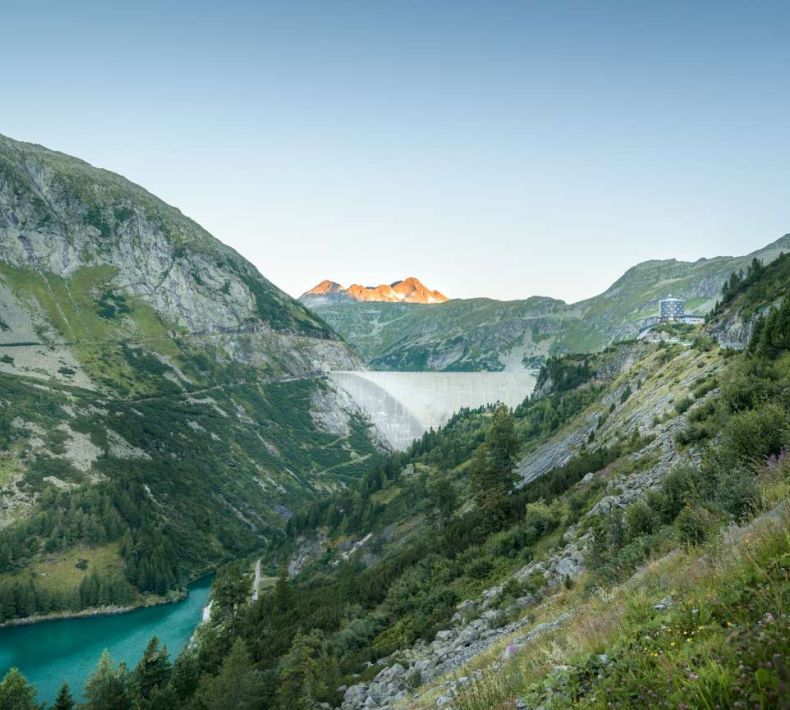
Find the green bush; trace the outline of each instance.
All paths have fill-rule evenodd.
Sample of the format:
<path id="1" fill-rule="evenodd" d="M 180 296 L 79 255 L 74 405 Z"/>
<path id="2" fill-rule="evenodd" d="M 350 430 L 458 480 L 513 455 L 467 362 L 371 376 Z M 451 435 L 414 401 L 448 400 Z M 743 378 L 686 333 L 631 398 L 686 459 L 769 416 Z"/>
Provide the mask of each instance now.
<path id="1" fill-rule="evenodd" d="M 714 519 L 710 512 L 700 506 L 686 505 L 680 512 L 676 519 L 674 524 L 679 536 L 682 541 L 691 544 L 699 544 L 705 541 L 709 535 L 714 523 Z"/>
<path id="2" fill-rule="evenodd" d="M 477 557 L 468 564 L 465 569 L 465 574 L 474 579 L 484 579 L 490 575 L 494 567 L 493 563 L 490 559 L 483 557 Z"/>
<path id="3" fill-rule="evenodd" d="M 741 466 L 724 469 L 718 473 L 716 486 L 715 501 L 718 508 L 727 513 L 737 520 L 741 520 L 747 517 L 753 510 L 756 503 L 756 493 L 755 476 L 750 468 Z"/>
<path id="4" fill-rule="evenodd" d="M 718 380 L 714 377 L 708 377 L 694 387 L 692 393 L 695 399 L 700 399 L 718 386 Z"/>
<path id="5" fill-rule="evenodd" d="M 685 396 L 675 402 L 674 407 L 675 411 L 679 414 L 683 414 L 690 408 L 694 401 L 690 396 Z"/>
<path id="6" fill-rule="evenodd" d="M 562 516 L 562 511 L 561 504 L 556 499 L 548 506 L 543 499 L 527 504 L 524 523 L 532 542 L 536 541 L 549 532 L 555 529 L 560 523 Z"/>
<path id="7" fill-rule="evenodd" d="M 630 506 L 626 511 L 625 517 L 627 534 L 628 539 L 633 539 L 642 535 L 646 535 L 652 533 L 658 526 L 660 522 L 657 513 L 653 510 L 643 501 L 638 501 Z"/>
<path id="8" fill-rule="evenodd" d="M 754 410 L 739 412 L 732 416 L 725 428 L 725 447 L 736 460 L 762 462 L 772 455 L 778 455 L 784 446 L 788 445 L 788 416 L 779 405 L 771 403 Z"/>

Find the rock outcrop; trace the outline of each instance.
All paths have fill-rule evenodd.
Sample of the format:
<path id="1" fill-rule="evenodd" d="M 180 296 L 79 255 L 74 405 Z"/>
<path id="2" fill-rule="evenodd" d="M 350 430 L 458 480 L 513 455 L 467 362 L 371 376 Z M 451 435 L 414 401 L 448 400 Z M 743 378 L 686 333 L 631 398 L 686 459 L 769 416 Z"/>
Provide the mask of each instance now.
<path id="1" fill-rule="evenodd" d="M 340 304 L 358 302 L 382 302 L 428 304 L 436 304 L 445 302 L 449 299 L 438 290 L 431 290 L 425 286 L 414 276 L 388 284 L 381 284 L 377 286 L 365 286 L 358 284 L 353 284 L 346 289 L 336 282 L 328 280 L 323 281 L 304 293 L 299 297 L 300 301 L 312 307 L 333 303 Z"/>

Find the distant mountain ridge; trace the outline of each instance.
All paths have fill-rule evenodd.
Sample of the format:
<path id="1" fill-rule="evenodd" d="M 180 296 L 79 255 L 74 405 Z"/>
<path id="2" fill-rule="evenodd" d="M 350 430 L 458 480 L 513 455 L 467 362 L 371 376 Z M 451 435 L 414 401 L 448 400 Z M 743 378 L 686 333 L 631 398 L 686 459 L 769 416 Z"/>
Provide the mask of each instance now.
<path id="1" fill-rule="evenodd" d="M 408 277 L 389 284 L 381 284 L 377 286 L 365 286 L 358 284 L 353 284 L 347 288 L 334 281 L 324 280 L 300 296 L 299 300 L 306 305 L 318 306 L 331 303 L 336 304 L 360 302 L 381 302 L 427 304 L 436 304 L 445 302 L 449 300 L 446 296 L 437 290 L 431 290 L 415 277 Z"/>
<path id="2" fill-rule="evenodd" d="M 521 300 L 501 301 L 486 298 L 456 299 L 430 307 L 417 303 L 335 301 L 330 298 L 301 300 L 361 353 L 373 369 L 444 371 L 509 370 L 514 371 L 537 367 L 550 355 L 598 351 L 614 341 L 636 337 L 643 318 L 656 315 L 659 299 L 671 294 L 685 298 L 687 313 L 705 315 L 721 296 L 722 285 L 731 273 L 746 269 L 754 257 L 768 264 L 784 252 L 790 252 L 790 233 L 770 244 L 744 256 L 721 256 L 688 262 L 673 259 L 645 261 L 630 268 L 603 293 L 580 302 L 569 304 L 557 299 L 535 296 Z"/>

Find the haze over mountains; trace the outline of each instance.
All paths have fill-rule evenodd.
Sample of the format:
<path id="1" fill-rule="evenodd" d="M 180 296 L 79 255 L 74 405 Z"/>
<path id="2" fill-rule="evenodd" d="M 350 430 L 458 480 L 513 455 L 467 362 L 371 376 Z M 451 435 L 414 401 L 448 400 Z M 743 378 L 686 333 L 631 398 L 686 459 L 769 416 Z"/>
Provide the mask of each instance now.
<path id="1" fill-rule="evenodd" d="M 317 306 L 334 303 L 373 302 L 391 302 L 427 304 L 436 304 L 445 302 L 449 299 L 439 291 L 430 289 L 424 285 L 416 277 L 408 277 L 389 284 L 381 284 L 377 286 L 365 286 L 358 284 L 353 284 L 347 288 L 336 282 L 329 280 L 324 280 L 311 289 L 302 294 L 298 299 L 303 303 L 309 306 Z"/>

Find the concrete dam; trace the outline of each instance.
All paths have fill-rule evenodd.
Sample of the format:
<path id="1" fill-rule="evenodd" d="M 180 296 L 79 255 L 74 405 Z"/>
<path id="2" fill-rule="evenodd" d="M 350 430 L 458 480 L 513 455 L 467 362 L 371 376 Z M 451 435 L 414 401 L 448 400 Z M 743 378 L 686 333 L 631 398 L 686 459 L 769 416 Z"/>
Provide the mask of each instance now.
<path id="1" fill-rule="evenodd" d="M 455 412 L 464 407 L 472 408 L 500 402 L 510 407 L 518 405 L 534 390 L 536 376 L 527 372 L 407 372 L 359 371 L 333 371 L 329 376 L 339 386 L 365 411 L 393 448 L 401 451 L 431 428 L 435 429 L 445 424 Z"/>

